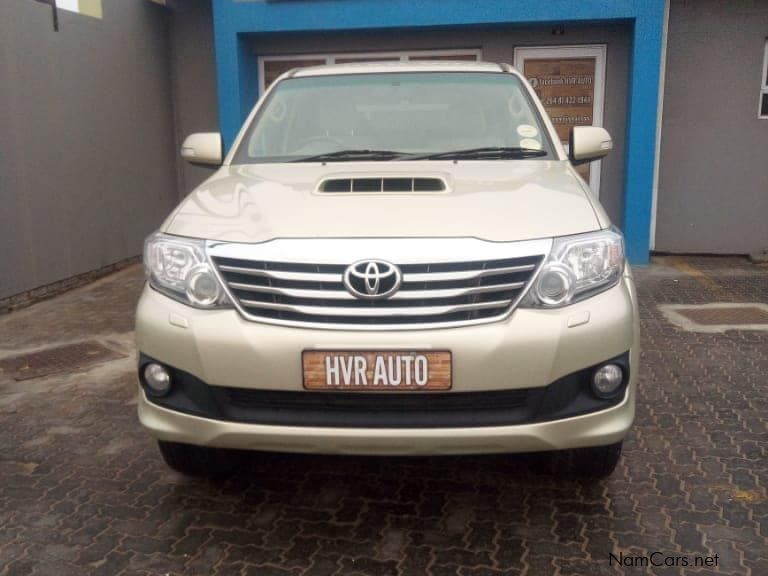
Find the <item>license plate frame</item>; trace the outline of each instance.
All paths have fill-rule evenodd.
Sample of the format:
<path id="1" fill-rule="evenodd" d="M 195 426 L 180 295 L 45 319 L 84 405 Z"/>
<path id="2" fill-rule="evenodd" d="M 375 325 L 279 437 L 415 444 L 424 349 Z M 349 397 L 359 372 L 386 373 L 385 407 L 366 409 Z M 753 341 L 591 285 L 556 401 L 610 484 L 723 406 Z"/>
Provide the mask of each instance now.
<path id="1" fill-rule="evenodd" d="M 451 350 L 394 350 L 390 349 L 362 350 L 313 349 L 302 351 L 301 358 L 302 382 L 304 390 L 316 392 L 407 393 L 430 393 L 451 391 L 453 382 L 453 359 Z M 360 368 L 360 362 L 357 358 L 365 358 L 365 382 L 363 386 Z M 426 359 L 427 367 L 426 383 L 421 383 L 424 379 L 422 357 Z M 400 383 L 394 383 L 398 364 L 400 368 Z M 330 363 L 331 373 L 325 361 L 327 357 L 338 358 L 338 364 L 331 358 Z M 337 373 L 332 372 L 333 367 L 337 367 Z M 379 358 L 384 360 L 381 366 Z M 382 374 L 387 380 L 381 380 Z"/>

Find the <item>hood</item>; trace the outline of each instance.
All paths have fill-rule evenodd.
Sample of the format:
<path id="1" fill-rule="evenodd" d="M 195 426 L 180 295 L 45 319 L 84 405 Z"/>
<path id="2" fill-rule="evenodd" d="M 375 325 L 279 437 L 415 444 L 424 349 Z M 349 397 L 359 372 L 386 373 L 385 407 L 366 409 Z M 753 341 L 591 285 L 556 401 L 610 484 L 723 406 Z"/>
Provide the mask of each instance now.
<path id="1" fill-rule="evenodd" d="M 166 221 L 163 230 L 171 234 L 223 241 L 256 243 L 278 238 L 345 237 L 473 237 L 492 241 L 513 241 L 567 235 L 597 230 L 605 226 L 577 177 L 565 161 L 513 160 L 509 161 L 435 161 L 342 163 L 323 164 L 317 163 L 267 164 L 225 166 L 190 194 Z M 443 179 L 448 187 L 445 192 L 371 193 L 327 193 L 318 191 L 320 183 L 330 178 L 391 177 L 434 177 Z"/>

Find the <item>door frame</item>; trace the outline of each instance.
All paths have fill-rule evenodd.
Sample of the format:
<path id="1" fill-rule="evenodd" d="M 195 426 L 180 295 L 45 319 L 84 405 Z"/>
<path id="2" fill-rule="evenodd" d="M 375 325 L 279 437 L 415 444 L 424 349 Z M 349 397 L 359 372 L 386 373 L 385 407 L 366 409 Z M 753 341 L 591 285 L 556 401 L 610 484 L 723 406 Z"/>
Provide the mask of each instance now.
<path id="1" fill-rule="evenodd" d="M 528 58 L 539 58 L 543 59 L 554 58 L 595 58 L 595 67 L 593 105 L 593 125 L 602 127 L 604 115 L 607 44 L 585 44 L 583 45 L 555 45 L 521 46 L 514 48 L 514 65 L 520 73 L 524 75 L 524 61 Z M 595 197 L 599 198 L 600 190 L 600 179 L 602 162 L 598 160 L 591 163 L 589 186 Z M 568 149 L 567 143 L 563 143 L 564 149 Z"/>

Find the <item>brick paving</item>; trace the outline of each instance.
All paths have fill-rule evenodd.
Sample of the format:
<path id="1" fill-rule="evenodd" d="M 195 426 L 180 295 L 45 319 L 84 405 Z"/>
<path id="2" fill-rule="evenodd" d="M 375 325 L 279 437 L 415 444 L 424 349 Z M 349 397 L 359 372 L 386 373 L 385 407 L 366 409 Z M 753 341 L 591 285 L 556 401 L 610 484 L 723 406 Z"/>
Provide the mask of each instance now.
<path id="1" fill-rule="evenodd" d="M 653 266 L 636 272 L 642 307 L 643 370 L 639 390 L 638 416 L 619 468 L 609 480 L 590 484 L 550 472 L 533 456 L 490 456 L 439 458 L 355 458 L 271 454 L 250 456 L 237 477 L 222 483 L 182 478 L 165 467 L 152 440 L 139 428 L 135 413 L 134 352 L 132 348 L 132 311 L 142 282 L 140 268 L 132 267 L 85 287 L 0 318 L 0 356 L 92 339 L 127 357 L 61 374 L 18 382 L 0 372 L 0 575 L 50 574 L 225 575 L 511 575 L 768 574 L 767 414 L 768 332 L 689 333 L 670 325 L 657 308 L 659 303 L 768 302 L 768 269 L 737 258 L 658 258 Z M 651 567 L 641 564 L 654 551 L 653 559 L 678 565 Z M 715 560 L 717 566 L 693 567 L 696 558 Z M 609 563 L 609 552 L 623 559 L 625 564 Z"/>

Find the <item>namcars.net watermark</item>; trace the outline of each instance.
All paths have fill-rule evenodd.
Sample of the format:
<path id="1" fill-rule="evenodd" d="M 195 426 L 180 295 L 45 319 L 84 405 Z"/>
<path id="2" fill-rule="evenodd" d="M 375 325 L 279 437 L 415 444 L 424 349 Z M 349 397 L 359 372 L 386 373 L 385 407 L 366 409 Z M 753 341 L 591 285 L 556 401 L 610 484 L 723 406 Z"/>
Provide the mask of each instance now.
<path id="1" fill-rule="evenodd" d="M 715 554 L 711 556 L 701 555 L 678 555 L 658 551 L 645 555 L 631 555 L 620 552 L 617 554 L 609 553 L 609 566 L 636 567 L 714 567 L 718 566 L 719 560 L 719 555 Z"/>

